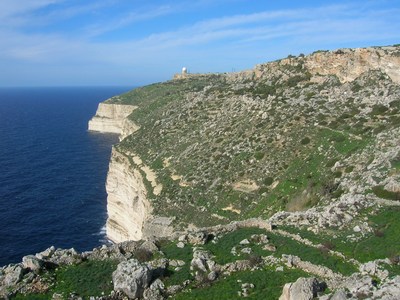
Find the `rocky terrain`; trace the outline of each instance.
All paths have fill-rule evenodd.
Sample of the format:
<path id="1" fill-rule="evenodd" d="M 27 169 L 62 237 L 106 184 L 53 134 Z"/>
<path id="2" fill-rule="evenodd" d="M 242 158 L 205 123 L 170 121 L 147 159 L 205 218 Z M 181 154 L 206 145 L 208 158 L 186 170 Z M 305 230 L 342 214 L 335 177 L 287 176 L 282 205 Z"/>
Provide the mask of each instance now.
<path id="1" fill-rule="evenodd" d="M 258 65 L 253 70 L 222 74 L 189 74 L 177 76 L 173 80 L 136 89 L 100 104 L 96 117 L 89 123 L 89 129 L 120 134 L 121 142 L 114 146 L 107 179 L 108 207 L 107 236 L 118 244 L 99 248 L 86 253 L 50 248 L 41 253 L 23 258 L 20 264 L 3 267 L 0 271 L 0 295 L 6 298 L 25 299 L 74 299 L 96 297 L 100 299 L 240 299 L 400 299 L 400 291 L 400 108 L 400 46 L 392 46 L 317 52 Z M 97 284 L 88 284 L 89 277 Z"/>

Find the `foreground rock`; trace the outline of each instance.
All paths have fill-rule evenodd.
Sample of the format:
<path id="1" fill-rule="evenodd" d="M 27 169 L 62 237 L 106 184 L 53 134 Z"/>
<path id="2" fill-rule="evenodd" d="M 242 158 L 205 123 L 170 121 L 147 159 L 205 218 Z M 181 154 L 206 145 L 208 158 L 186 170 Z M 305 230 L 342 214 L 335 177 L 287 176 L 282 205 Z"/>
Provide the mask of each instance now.
<path id="1" fill-rule="evenodd" d="M 126 294 L 129 298 L 133 299 L 137 298 L 142 297 L 144 290 L 148 287 L 151 280 L 151 271 L 147 265 L 141 264 L 137 259 L 133 259 L 119 264 L 116 271 L 112 275 L 114 286 L 114 290 L 121 291 Z"/>
<path id="2" fill-rule="evenodd" d="M 288 283 L 284 286 L 282 294 L 278 300 L 311 300 L 318 296 L 318 293 L 322 291 L 326 286 L 325 284 L 321 283 L 315 278 L 299 278 L 296 282 L 292 283 Z"/>

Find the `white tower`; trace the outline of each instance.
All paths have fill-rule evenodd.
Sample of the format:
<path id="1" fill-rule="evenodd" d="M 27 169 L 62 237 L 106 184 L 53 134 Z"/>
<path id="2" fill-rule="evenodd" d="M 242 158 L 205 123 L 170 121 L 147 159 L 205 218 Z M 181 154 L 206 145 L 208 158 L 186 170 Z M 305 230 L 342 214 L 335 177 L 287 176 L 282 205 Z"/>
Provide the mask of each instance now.
<path id="1" fill-rule="evenodd" d="M 184 67 L 182 69 L 182 75 L 186 75 L 187 73 L 187 69 L 188 68 Z"/>

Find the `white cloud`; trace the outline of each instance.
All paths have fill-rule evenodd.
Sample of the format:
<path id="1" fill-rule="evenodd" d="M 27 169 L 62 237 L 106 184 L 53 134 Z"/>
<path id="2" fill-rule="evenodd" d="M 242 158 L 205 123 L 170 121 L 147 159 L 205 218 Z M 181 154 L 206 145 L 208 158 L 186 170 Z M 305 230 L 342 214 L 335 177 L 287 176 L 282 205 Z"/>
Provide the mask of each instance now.
<path id="1" fill-rule="evenodd" d="M 280 52 L 282 57 L 290 53 L 306 52 L 312 50 L 341 47 L 344 45 L 375 44 L 400 38 L 400 25 L 396 18 L 400 14 L 400 10 L 356 5 L 352 2 L 346 5 L 323 6 L 310 9 L 294 9 L 267 11 L 208 19 L 199 22 L 182 24 L 180 28 L 174 30 L 158 27 L 159 33 L 153 33 L 141 38 L 128 39 L 110 42 L 100 38 L 102 34 L 123 29 L 131 29 L 135 25 L 140 26 L 141 22 L 163 18 L 179 12 L 183 13 L 187 8 L 178 3 L 170 6 L 140 7 L 122 13 L 102 23 L 95 19 L 85 22 L 84 30 L 73 35 L 52 29 L 52 33 L 26 33 L 25 24 L 50 24 L 61 18 L 67 20 L 78 15 L 84 15 L 98 9 L 103 10 L 115 1 L 94 1 L 89 4 L 69 6 L 61 10 L 48 10 L 39 17 L 32 12 L 53 5 L 65 5 L 62 0 L 22 1 L 26 5 L 17 5 L 16 1 L 4 0 L 0 3 L 0 38 L 3 42 L 0 48 L 0 65 L 21 65 L 25 63 L 38 67 L 38 72 L 54 72 L 54 65 L 59 67 L 58 72 L 71 72 L 72 67 L 92 69 L 95 79 L 103 72 L 118 78 L 119 74 L 124 74 L 154 70 L 152 74 L 169 74 L 176 65 L 187 61 L 198 71 L 229 71 L 233 68 L 249 67 L 264 60 L 275 58 Z M 19 26 L 11 27 L 1 26 L 9 18 L 20 19 Z M 200 0 L 196 5 L 206 5 L 201 2 L 209 0 Z"/>

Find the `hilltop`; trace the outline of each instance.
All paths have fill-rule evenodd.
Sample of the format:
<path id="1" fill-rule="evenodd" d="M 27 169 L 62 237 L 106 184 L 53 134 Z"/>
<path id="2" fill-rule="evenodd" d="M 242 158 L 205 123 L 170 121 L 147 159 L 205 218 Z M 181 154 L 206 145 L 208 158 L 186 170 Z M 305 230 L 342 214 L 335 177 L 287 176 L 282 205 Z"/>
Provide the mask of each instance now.
<path id="1" fill-rule="evenodd" d="M 215 74 L 182 74 L 167 82 L 152 84 L 109 99 L 100 105 L 97 113 L 89 125 L 89 129 L 119 133 L 121 141 L 113 149 L 107 181 L 108 209 L 107 234 L 116 244 L 80 254 L 70 250 L 49 249 L 34 257 L 24 258 L 23 264 L 3 268 L 0 274 L 4 294 L 27 294 L 32 300 L 32 292 L 41 292 L 44 300 L 56 293 L 61 299 L 76 291 L 73 297 L 107 294 L 101 299 L 121 299 L 125 295 L 150 299 L 190 299 L 223 298 L 278 299 L 310 299 L 317 296 L 321 299 L 397 299 L 400 294 L 400 239 L 398 235 L 400 222 L 400 46 L 391 46 L 316 52 L 258 65 L 254 69 L 235 73 Z M 76 281 L 96 274 L 105 269 L 104 277 L 97 280 L 100 285 L 84 292 Z"/>

